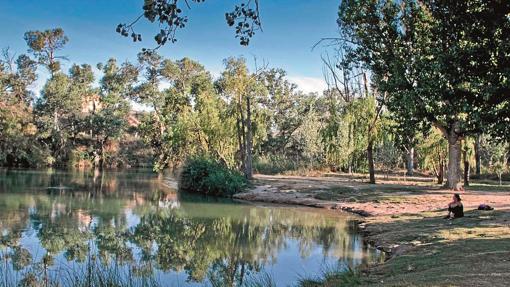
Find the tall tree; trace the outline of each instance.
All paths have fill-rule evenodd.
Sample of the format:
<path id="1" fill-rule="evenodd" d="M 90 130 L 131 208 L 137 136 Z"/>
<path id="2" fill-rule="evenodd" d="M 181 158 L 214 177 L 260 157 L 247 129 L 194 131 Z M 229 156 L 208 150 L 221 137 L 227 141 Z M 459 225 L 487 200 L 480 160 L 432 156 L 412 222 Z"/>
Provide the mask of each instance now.
<path id="1" fill-rule="evenodd" d="M 188 157 L 200 153 L 217 157 L 228 164 L 230 158 L 228 144 L 218 139 L 217 135 L 225 135 L 225 131 L 220 124 L 222 106 L 214 90 L 211 76 L 199 62 L 186 58 L 176 61 L 165 59 L 154 52 L 146 52 L 139 55 L 139 61 L 144 72 L 142 82 L 133 89 L 132 96 L 134 100 L 149 107 L 153 110 L 150 115 L 142 124 L 142 128 L 146 141 L 150 143 L 157 155 L 155 170 L 161 170 L 168 166 L 173 166 L 180 163 Z M 219 129 L 216 135 L 213 126 Z M 210 110 L 215 107 L 219 109 Z"/>
<path id="2" fill-rule="evenodd" d="M 253 175 L 253 149 L 254 123 L 253 119 L 254 113 L 254 103 L 256 103 L 258 97 L 264 96 L 267 92 L 264 86 L 258 81 L 261 71 L 257 70 L 255 73 L 251 73 L 248 69 L 244 58 L 229 58 L 225 60 L 225 69 L 219 81 L 219 86 L 221 91 L 226 97 L 236 118 L 237 136 L 239 148 L 238 155 L 240 167 L 243 171 L 246 178 L 251 179 Z"/>
<path id="3" fill-rule="evenodd" d="M 295 137 L 295 133 L 304 123 L 306 116 L 311 112 L 314 101 L 315 95 L 307 95 L 297 90 L 297 86 L 289 81 L 286 77 L 286 72 L 281 69 L 273 69 L 275 68 L 260 73 L 258 81 L 266 88 L 268 93 L 267 97 L 261 98 L 260 103 L 264 116 L 266 139 L 261 142 L 260 152 L 267 155 L 293 157 L 296 159 L 301 156 L 299 148 L 300 144 Z"/>
<path id="4" fill-rule="evenodd" d="M 104 64 L 99 63 L 96 67 L 104 73 L 99 82 L 100 85 L 99 90 L 98 101 L 95 101 L 95 94 L 92 95 L 92 105 L 85 119 L 85 131 L 89 132 L 93 164 L 97 168 L 102 168 L 105 164 L 105 145 L 111 140 L 119 140 L 127 125 L 127 118 L 130 111 L 130 105 L 128 101 L 128 96 L 134 83 L 137 79 L 138 71 L 136 67 L 127 62 L 119 66 L 116 60 L 111 58 Z"/>
<path id="5" fill-rule="evenodd" d="M 3 51 L 3 57 L 0 61 L 0 165 L 11 166 L 32 166 L 44 163 L 43 155 L 43 151 L 36 141 L 36 136 L 37 130 L 34 124 L 31 104 L 33 95 L 29 88 L 36 79 L 37 64 L 26 55 L 21 55 L 15 58 L 7 49 Z"/>
<path id="6" fill-rule="evenodd" d="M 26 32 L 24 38 L 29 48 L 29 52 L 35 56 L 39 64 L 44 65 L 52 75 L 60 70 L 60 64 L 59 59 L 65 59 L 65 57 L 57 55 L 57 52 L 62 49 L 68 41 L 68 37 L 66 37 L 62 28 L 55 28 L 42 31 L 30 31 Z"/>
<path id="7" fill-rule="evenodd" d="M 69 159 L 70 153 L 72 149 L 75 145 L 78 134 L 82 131 L 81 127 L 85 114 L 83 110 L 83 105 L 89 97 L 95 93 L 92 85 L 94 78 L 91 65 L 85 64 L 80 66 L 74 64 L 69 71 L 69 75 L 59 72 L 55 73 L 46 83 L 41 92 L 41 96 L 37 101 L 35 107 L 35 111 L 37 115 L 37 123 L 40 131 L 39 136 L 42 142 L 46 144 L 51 151 L 52 156 L 58 165 L 66 164 Z"/>
<path id="8" fill-rule="evenodd" d="M 462 189 L 460 179 L 461 141 L 465 136 L 481 131 L 490 125 L 490 115 L 497 112 L 509 99 L 509 82 L 500 80 L 508 74 L 508 58 L 510 34 L 510 24 L 507 16 L 510 11 L 510 3 L 506 1 L 419 1 L 409 0 L 397 2 L 379 0 L 381 1 L 343 1 L 340 6 L 338 22 L 352 46 L 352 55 L 365 64 L 373 72 L 373 80 L 380 91 L 390 93 L 387 103 L 389 110 L 404 117 L 413 117 L 430 122 L 440 130 L 449 143 L 449 152 L 447 186 L 452 189 Z"/>

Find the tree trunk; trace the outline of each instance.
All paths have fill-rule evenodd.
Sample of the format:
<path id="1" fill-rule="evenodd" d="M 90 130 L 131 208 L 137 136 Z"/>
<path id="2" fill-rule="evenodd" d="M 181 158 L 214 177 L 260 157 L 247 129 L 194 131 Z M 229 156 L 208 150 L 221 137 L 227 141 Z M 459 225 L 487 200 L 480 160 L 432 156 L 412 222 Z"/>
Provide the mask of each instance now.
<path id="1" fill-rule="evenodd" d="M 461 159 L 461 151 L 460 138 L 456 133 L 454 128 L 448 132 L 448 163 L 447 180 L 446 187 L 453 190 L 462 190 L 462 184 L 460 180 L 461 176 L 461 169 L 460 165 Z"/>
<path id="2" fill-rule="evenodd" d="M 407 170 L 406 175 L 412 176 L 414 173 L 414 149 L 415 148 L 412 147 L 408 148 L 406 156 L 406 166 Z"/>
<path id="3" fill-rule="evenodd" d="M 245 173 L 245 177 L 248 179 L 252 179 L 253 177 L 252 162 L 252 148 L 253 142 L 252 130 L 251 113 L 251 109 L 250 96 L 246 96 L 247 114 L 247 118 L 246 129 L 247 127 L 246 136 L 246 152 Z"/>
<path id="4" fill-rule="evenodd" d="M 468 161 L 464 161 L 464 186 L 469 186 L 469 181 L 470 173 L 469 168 L 470 170 L 470 166 Z"/>
<path id="5" fill-rule="evenodd" d="M 348 128 L 348 139 L 347 148 L 350 153 L 351 147 L 351 141 L 352 127 L 351 123 L 349 123 Z M 351 174 L 352 174 L 352 161 L 348 160 L 347 162 L 348 168 L 348 173 Z"/>
<path id="6" fill-rule="evenodd" d="M 464 141 L 463 156 L 463 166 L 464 164 L 463 176 L 464 186 L 469 186 L 469 181 L 470 167 L 469 162 L 467 156 L 467 146 L 465 141 Z"/>
<path id="7" fill-rule="evenodd" d="M 239 168 L 244 171 L 245 167 L 245 158 L 244 154 L 245 152 L 244 143 L 243 145 L 244 140 L 242 135 L 241 124 L 240 125 L 241 119 L 238 118 L 236 122 L 237 130 L 237 134 L 239 147 L 239 156 L 240 164 Z"/>
<path id="8" fill-rule="evenodd" d="M 102 170 L 104 166 L 105 156 L 105 150 L 104 146 L 106 142 L 106 138 L 104 141 L 101 141 L 100 152 L 101 152 L 99 164 L 99 169 Z"/>
<path id="9" fill-rule="evenodd" d="M 369 139 L 368 145 L 367 148 L 367 157 L 368 161 L 369 175 L 370 179 L 369 182 L 370 184 L 374 184 L 376 183 L 375 176 L 375 171 L 373 155 L 373 140 Z"/>
<path id="10" fill-rule="evenodd" d="M 437 175 L 438 184 L 443 184 L 444 180 L 444 169 L 445 165 L 443 160 L 441 158 L 440 162 L 439 167 L 438 177 Z"/>
<path id="11" fill-rule="evenodd" d="M 476 160 L 475 167 L 475 174 L 478 176 L 480 176 L 481 172 L 481 163 L 480 144 L 480 140 L 481 136 L 479 133 L 475 138 L 475 162 Z"/>

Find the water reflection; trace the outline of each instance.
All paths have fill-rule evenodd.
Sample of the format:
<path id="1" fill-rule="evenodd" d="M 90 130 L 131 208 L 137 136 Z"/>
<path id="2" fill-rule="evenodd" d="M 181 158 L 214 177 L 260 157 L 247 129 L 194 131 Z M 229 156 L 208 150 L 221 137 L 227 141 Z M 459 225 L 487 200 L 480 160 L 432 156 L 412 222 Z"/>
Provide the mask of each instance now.
<path id="1" fill-rule="evenodd" d="M 156 176 L 148 172 L 105 172 L 101 174 L 86 172 L 26 171 L 0 171 L 0 248 L 2 263 L 0 269 L 0 285 L 33 284 L 68 286 L 82 285 L 89 286 L 153 286 L 157 285 L 172 286 L 238 286 L 262 274 L 268 274 L 280 286 L 295 281 L 299 274 L 317 272 L 326 265 L 338 264 L 354 266 L 372 259 L 375 255 L 364 247 L 359 236 L 354 233 L 349 218 L 307 209 L 259 206 L 234 203 L 228 200 L 198 198 L 188 195 L 179 195 L 156 180 Z"/>

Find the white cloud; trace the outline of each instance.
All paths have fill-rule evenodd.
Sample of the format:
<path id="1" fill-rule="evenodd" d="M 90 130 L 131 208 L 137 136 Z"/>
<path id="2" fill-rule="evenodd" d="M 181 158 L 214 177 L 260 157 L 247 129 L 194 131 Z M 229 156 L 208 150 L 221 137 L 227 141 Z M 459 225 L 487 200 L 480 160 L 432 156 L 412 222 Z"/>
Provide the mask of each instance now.
<path id="1" fill-rule="evenodd" d="M 298 87 L 298 89 L 306 93 L 312 92 L 316 92 L 320 94 L 322 94 L 323 91 L 327 89 L 327 85 L 325 81 L 321 78 L 312 77 L 296 76 L 289 76 L 287 77 L 290 82 L 295 83 Z"/>

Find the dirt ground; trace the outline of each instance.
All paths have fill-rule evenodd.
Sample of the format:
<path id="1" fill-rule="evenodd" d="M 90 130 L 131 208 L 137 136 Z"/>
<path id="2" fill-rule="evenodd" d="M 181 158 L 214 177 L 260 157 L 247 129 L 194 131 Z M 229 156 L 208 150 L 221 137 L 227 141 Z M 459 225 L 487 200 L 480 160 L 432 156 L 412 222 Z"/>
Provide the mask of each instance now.
<path id="1" fill-rule="evenodd" d="M 460 192 L 465 209 L 465 217 L 453 220 L 443 219 L 447 205 L 451 200 L 453 192 L 435 184 L 432 178 L 422 177 L 380 176 L 376 185 L 367 184 L 363 176 L 356 175 L 326 174 L 320 177 L 280 176 L 257 175 L 249 191 L 234 196 L 238 199 L 286 204 L 293 204 L 350 211 L 366 216 L 360 226 L 366 241 L 387 254 L 385 262 L 360 267 L 355 286 L 509 286 L 510 276 L 510 181 L 503 185 L 490 181 L 472 181 L 465 191 Z M 339 286 L 339 280 L 326 278 L 312 287 Z M 481 202 L 495 207 L 495 211 L 482 211 L 476 210 Z"/>
<path id="2" fill-rule="evenodd" d="M 256 175 L 253 187 L 244 193 L 236 194 L 234 198 L 243 200 L 267 202 L 286 204 L 293 204 L 332 209 L 339 209 L 354 212 L 366 216 L 391 215 L 410 213 L 415 213 L 445 209 L 451 200 L 453 192 L 435 184 L 432 178 L 420 177 L 405 178 L 383 177 L 378 179 L 378 184 L 374 185 L 365 183 L 359 177 L 336 174 L 327 174 L 323 177 L 279 176 Z M 499 209 L 510 209 L 510 186 L 472 182 L 470 187 L 460 193 L 466 210 L 474 209 L 480 204 L 484 203 Z"/>

